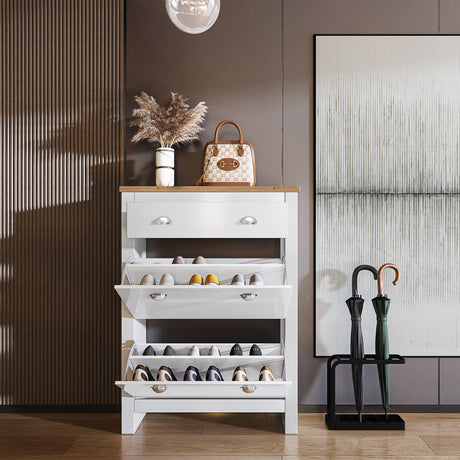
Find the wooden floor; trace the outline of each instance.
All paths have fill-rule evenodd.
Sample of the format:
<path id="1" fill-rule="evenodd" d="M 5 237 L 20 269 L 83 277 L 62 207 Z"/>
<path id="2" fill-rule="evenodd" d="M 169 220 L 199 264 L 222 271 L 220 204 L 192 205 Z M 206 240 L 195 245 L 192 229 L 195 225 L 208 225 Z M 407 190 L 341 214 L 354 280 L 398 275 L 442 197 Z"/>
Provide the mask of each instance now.
<path id="1" fill-rule="evenodd" d="M 221 458 L 228 460 L 255 459 L 259 460 L 354 459 L 364 458 L 393 459 L 460 459 L 460 414 L 401 414 L 406 421 L 406 432 L 331 432 L 325 428 L 323 414 L 299 414 L 300 427 L 298 436 L 285 436 L 282 431 L 281 422 L 279 415 L 210 414 L 202 415 L 147 415 L 136 435 L 119 435 L 120 414 L 0 414 L 0 457 L 36 459 L 57 458 L 139 459 L 191 460 Z"/>

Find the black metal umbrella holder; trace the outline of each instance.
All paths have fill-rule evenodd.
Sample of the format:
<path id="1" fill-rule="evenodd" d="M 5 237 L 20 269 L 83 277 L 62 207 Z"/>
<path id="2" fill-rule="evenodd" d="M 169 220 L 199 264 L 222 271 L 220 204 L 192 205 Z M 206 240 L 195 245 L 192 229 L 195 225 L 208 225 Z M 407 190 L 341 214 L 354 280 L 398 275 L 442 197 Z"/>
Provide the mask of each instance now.
<path id="1" fill-rule="evenodd" d="M 391 354 L 387 360 L 376 359 L 376 355 L 365 355 L 365 359 L 352 359 L 351 355 L 343 354 L 337 354 L 329 357 L 327 364 L 327 413 L 325 417 L 327 426 L 331 430 L 405 430 L 405 421 L 397 414 L 362 414 L 362 421 L 359 420 L 358 414 L 336 414 L 336 404 L 335 400 L 336 388 L 336 370 L 337 366 L 342 364 L 359 365 L 364 365 L 373 364 L 377 365 L 388 364 L 404 364 L 406 359 L 396 354 Z"/>

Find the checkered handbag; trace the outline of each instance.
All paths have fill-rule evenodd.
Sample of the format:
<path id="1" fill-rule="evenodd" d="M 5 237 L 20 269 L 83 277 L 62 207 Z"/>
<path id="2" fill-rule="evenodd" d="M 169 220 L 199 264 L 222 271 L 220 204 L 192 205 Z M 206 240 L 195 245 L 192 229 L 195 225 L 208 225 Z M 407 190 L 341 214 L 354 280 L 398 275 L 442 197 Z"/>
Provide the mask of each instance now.
<path id="1" fill-rule="evenodd" d="M 197 184 L 202 180 L 202 185 L 245 185 L 252 186 L 256 184 L 256 174 L 253 146 L 248 142 L 243 141 L 242 131 L 238 124 L 233 121 L 227 120 L 220 123 L 216 129 L 214 139 L 206 144 L 204 152 L 204 157 L 203 174 Z M 226 124 L 232 124 L 239 130 L 239 141 L 218 141 L 218 134 L 221 127 Z"/>

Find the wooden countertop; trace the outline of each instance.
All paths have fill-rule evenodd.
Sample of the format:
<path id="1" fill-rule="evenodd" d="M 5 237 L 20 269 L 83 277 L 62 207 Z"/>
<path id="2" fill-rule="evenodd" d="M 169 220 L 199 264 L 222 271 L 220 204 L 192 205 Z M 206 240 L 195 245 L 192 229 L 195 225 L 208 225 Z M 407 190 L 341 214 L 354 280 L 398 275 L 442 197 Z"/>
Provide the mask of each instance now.
<path id="1" fill-rule="evenodd" d="M 299 186 L 177 186 L 171 187 L 149 186 L 119 186 L 119 192 L 297 192 L 301 191 Z"/>

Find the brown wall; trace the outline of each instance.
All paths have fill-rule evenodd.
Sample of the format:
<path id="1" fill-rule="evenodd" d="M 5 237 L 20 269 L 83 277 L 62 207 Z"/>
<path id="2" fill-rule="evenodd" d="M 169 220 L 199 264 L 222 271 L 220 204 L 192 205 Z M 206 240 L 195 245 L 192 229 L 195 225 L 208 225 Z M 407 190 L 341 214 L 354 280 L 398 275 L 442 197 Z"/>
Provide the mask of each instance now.
<path id="1" fill-rule="evenodd" d="M 120 202 L 117 190 L 122 174 L 124 147 L 124 126 L 121 122 L 124 106 L 123 41 L 124 5 L 122 0 L 3 0 L 0 4 L 0 272 L 0 406 L 41 405 L 119 405 L 119 393 L 113 383 L 119 375 L 120 309 L 113 287 L 120 274 Z"/>
<path id="2" fill-rule="evenodd" d="M 284 184 L 301 186 L 299 213 L 299 311 L 299 402 L 306 404 L 325 404 L 325 360 L 313 358 L 313 174 L 313 34 L 428 34 L 460 32 L 460 3 L 455 0 L 319 0 L 223 0 L 219 19 L 211 30 L 198 36 L 187 35 L 177 30 L 170 22 L 161 1 L 127 0 L 127 80 L 128 114 L 133 109 L 132 96 L 142 90 L 149 92 L 163 103 L 168 99 L 168 91 L 175 90 L 191 97 L 191 104 L 204 99 L 211 109 L 201 143 L 182 149 L 177 155 L 177 185 L 192 184 L 200 174 L 202 144 L 210 139 L 218 122 L 225 118 L 235 119 L 242 125 L 244 133 L 255 147 L 259 185 L 278 185 L 282 183 L 282 160 L 284 151 Z M 460 404 L 460 394 L 454 382 L 460 375 L 460 359 L 415 358 L 392 370 L 392 404 Z M 128 184 L 151 184 L 153 180 L 153 156 L 150 146 L 129 144 L 128 149 Z M 338 402 L 352 403 L 348 371 L 343 368 L 339 379 Z M 367 378 L 371 387 L 366 395 L 366 403 L 379 403 L 375 374 L 368 370 Z M 160 333 L 154 330 L 152 336 Z"/>

